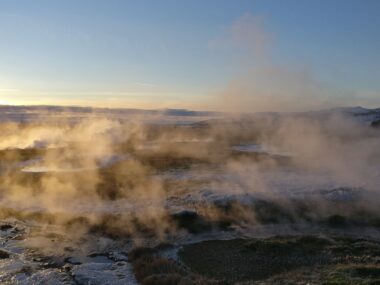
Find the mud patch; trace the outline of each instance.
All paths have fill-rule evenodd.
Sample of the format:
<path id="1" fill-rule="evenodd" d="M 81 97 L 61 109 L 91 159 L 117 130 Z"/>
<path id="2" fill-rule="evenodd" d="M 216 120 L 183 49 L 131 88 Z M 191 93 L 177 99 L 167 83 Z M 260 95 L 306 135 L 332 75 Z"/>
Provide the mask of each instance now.
<path id="1" fill-rule="evenodd" d="M 218 280 L 224 280 L 232 284 L 235 282 L 262 280 L 268 279 L 276 275 L 302 268 L 327 267 L 343 264 L 347 265 L 352 264 L 364 266 L 378 262 L 380 257 L 378 249 L 380 243 L 373 241 L 365 241 L 346 238 L 327 237 L 307 236 L 293 237 L 274 237 L 266 239 L 250 239 L 216 240 L 197 243 L 184 246 L 179 253 L 181 260 L 193 271 L 201 275 Z M 373 275 L 376 275 L 378 271 L 374 269 L 370 269 Z M 361 270 L 366 273 L 369 270 Z"/>

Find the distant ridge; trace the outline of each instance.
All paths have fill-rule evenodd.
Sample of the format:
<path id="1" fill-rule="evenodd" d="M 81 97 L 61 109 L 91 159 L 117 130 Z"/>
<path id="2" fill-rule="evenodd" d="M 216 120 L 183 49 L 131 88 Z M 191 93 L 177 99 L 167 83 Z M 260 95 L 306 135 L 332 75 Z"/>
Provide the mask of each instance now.
<path id="1" fill-rule="evenodd" d="M 125 108 L 102 108 L 75 106 L 36 105 L 22 105 L 18 106 L 6 105 L 0 105 L 0 122 L 11 121 L 25 122 L 36 121 L 43 121 L 44 119 L 63 118 L 69 118 L 73 120 L 80 120 L 87 117 L 94 116 L 104 117 L 112 119 L 124 120 L 134 116 L 151 117 L 152 122 L 161 122 L 159 117 L 171 118 L 172 122 L 178 121 L 179 122 L 191 121 L 206 122 L 210 123 L 210 120 L 215 120 L 221 123 L 233 120 L 237 122 L 254 120 L 258 118 L 275 118 L 279 119 L 283 117 L 305 117 L 317 119 L 322 119 L 336 114 L 340 114 L 350 116 L 360 121 L 377 127 L 380 123 L 380 108 L 365 108 L 360 106 L 348 107 L 340 107 L 328 109 L 296 112 L 269 112 L 245 113 L 235 114 L 219 112 L 205 111 L 197 111 L 185 109 L 147 109 Z"/>
<path id="2" fill-rule="evenodd" d="M 125 108 L 99 108 L 93 107 L 71 106 L 42 105 L 0 105 L 0 112 L 16 112 L 20 113 L 25 112 L 48 112 L 61 113 L 65 112 L 76 113 L 84 113 L 107 114 L 124 114 L 128 115 L 137 114 L 161 115 L 174 116 L 213 116 L 221 113 L 218 112 L 204 111 L 196 111 L 184 109 L 147 109 Z"/>

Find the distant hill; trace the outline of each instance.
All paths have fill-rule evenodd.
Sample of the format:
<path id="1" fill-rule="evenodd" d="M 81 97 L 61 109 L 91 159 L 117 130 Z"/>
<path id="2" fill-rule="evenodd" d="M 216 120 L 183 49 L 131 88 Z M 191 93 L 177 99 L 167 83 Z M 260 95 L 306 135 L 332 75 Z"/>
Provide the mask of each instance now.
<path id="1" fill-rule="evenodd" d="M 51 106 L 47 105 L 35 106 L 20 106 L 0 105 L 0 112 L 17 113 L 28 113 L 33 112 L 40 113 L 46 113 L 50 112 L 55 113 L 85 113 L 108 114 L 147 114 L 154 115 L 158 114 L 174 116 L 208 116 L 216 114 L 216 112 L 200 111 L 195 111 L 184 109 L 160 109 L 148 110 L 144 109 L 122 108 L 94 108 L 90 107 L 68 106 Z"/>
<path id="2" fill-rule="evenodd" d="M 79 120 L 88 117 L 106 117 L 106 118 L 122 120 L 130 118 L 132 116 L 137 116 L 141 118 L 156 117 L 164 118 L 181 121 L 184 118 L 190 120 L 197 117 L 207 118 L 208 117 L 218 116 L 221 113 L 202 111 L 195 111 L 183 109 L 161 109 L 151 110 L 137 109 L 119 108 L 115 109 L 111 108 L 99 108 L 70 106 L 16 106 L 0 105 L 0 122 L 10 121 L 23 122 L 42 121 L 46 119 L 59 119 L 66 118 L 72 120 Z"/>
<path id="3" fill-rule="evenodd" d="M 358 106 L 356 107 L 345 107 L 303 112 L 269 112 L 236 114 L 232 115 L 227 113 L 204 111 L 196 111 L 184 109 L 163 109 L 149 110 L 139 109 L 119 108 L 115 109 L 109 108 L 100 108 L 69 106 L 16 106 L 0 105 L 0 122 L 10 121 L 19 122 L 43 121 L 47 119 L 59 119 L 63 118 L 73 120 L 79 120 L 89 117 L 104 117 L 112 119 L 123 120 L 136 116 L 141 119 L 154 118 L 155 123 L 160 123 L 163 118 L 167 121 L 176 122 L 198 122 L 198 124 L 213 124 L 217 123 L 221 124 L 229 122 L 240 123 L 264 118 L 279 119 L 286 117 L 304 117 L 316 119 L 322 119 L 339 114 L 349 116 L 373 127 L 380 127 L 380 108 L 375 108 L 371 109 Z"/>
<path id="4" fill-rule="evenodd" d="M 204 121 L 198 122 L 195 125 L 200 127 L 210 125 L 227 125 L 234 126 L 237 128 L 243 128 L 247 129 L 251 128 L 254 124 L 258 123 L 270 125 L 274 125 L 284 119 L 289 118 L 314 120 L 320 122 L 327 121 L 331 118 L 337 116 L 342 116 L 343 118 L 352 119 L 364 125 L 373 127 L 380 128 L 380 108 L 374 108 L 372 109 L 360 107 L 342 107 L 340 108 L 325 109 L 321 110 L 297 112 L 268 112 L 250 113 L 236 114 L 232 116 L 228 116 L 216 118 L 212 118 Z"/>

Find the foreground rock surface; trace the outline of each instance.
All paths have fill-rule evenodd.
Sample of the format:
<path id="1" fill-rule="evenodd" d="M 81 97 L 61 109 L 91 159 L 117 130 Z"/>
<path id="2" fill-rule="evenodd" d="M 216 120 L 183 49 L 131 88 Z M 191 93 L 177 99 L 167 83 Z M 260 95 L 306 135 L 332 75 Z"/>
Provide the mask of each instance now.
<path id="1" fill-rule="evenodd" d="M 243 239 L 206 241 L 184 246 L 179 253 L 181 260 L 193 271 L 209 278 L 232 284 L 369 284 L 379 284 L 380 280 L 380 243 L 376 241 L 338 237 L 299 236 L 294 237 L 286 236 L 261 239 Z"/>

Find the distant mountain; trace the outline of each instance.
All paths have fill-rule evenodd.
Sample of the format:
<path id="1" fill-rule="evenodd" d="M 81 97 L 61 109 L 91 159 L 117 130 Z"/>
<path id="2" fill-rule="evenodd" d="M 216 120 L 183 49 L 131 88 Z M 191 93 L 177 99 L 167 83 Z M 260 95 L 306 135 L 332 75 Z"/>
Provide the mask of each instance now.
<path id="1" fill-rule="evenodd" d="M 339 108 L 325 109 L 321 110 L 297 112 L 269 112 L 249 113 L 229 115 L 228 116 L 213 118 L 198 122 L 193 125 L 196 127 L 203 127 L 212 125 L 227 126 L 227 125 L 233 128 L 251 129 L 255 125 L 265 125 L 269 128 L 275 126 L 283 120 L 287 118 L 314 120 L 320 122 L 327 121 L 333 117 L 338 116 L 349 119 L 350 118 L 366 126 L 380 128 L 380 108 L 376 108 L 372 109 L 360 107 L 343 107 Z"/>
<path id="2" fill-rule="evenodd" d="M 372 126 L 373 126 L 373 123 L 380 121 L 380 108 L 368 109 L 370 108 L 365 108 L 358 106 L 356 107 L 348 107 L 336 108 L 328 110 L 319 111 L 319 113 L 329 114 L 330 115 L 339 114 L 347 115 L 359 120 Z"/>
<path id="3" fill-rule="evenodd" d="M 121 120 L 130 118 L 130 116 L 149 117 L 155 116 L 164 117 L 173 117 L 173 120 L 182 120 L 178 117 L 186 117 L 190 119 L 196 117 L 209 117 L 216 116 L 220 113 L 203 111 L 195 111 L 183 109 L 163 109 L 149 110 L 139 109 L 117 108 L 119 109 L 105 108 L 79 107 L 75 106 L 16 106 L 0 105 L 0 121 L 15 121 L 19 122 L 42 121 L 45 119 L 60 118 L 69 118 L 72 120 L 79 120 L 91 116 L 95 116 Z"/>
<path id="4" fill-rule="evenodd" d="M 55 113 L 82 113 L 113 114 L 159 114 L 173 116 L 208 116 L 216 114 L 216 112 L 202 111 L 195 111 L 184 109 L 162 109 L 148 110 L 144 109 L 122 108 L 94 108 L 90 107 L 68 106 L 47 106 L 43 105 L 39 106 L 20 106 L 0 105 L 0 112 L 23 113 L 37 112 L 38 113 L 54 112 Z"/>
<path id="5" fill-rule="evenodd" d="M 232 115 L 227 113 L 203 111 L 196 111 L 184 109 L 163 109 L 149 110 L 139 109 L 119 108 L 115 109 L 109 108 L 100 108 L 69 106 L 16 106 L 0 105 L 0 121 L 12 121 L 21 122 L 42 121 L 46 119 L 55 119 L 66 118 L 74 121 L 89 117 L 95 116 L 121 120 L 127 119 L 134 115 L 140 118 L 156 117 L 165 118 L 173 122 L 178 121 L 190 121 L 198 122 L 197 124 L 218 124 L 231 123 L 238 124 L 257 121 L 258 119 L 263 120 L 267 119 L 278 120 L 284 117 L 304 117 L 321 120 L 338 114 L 351 117 L 371 126 L 376 127 L 380 127 L 380 108 L 369 109 L 358 106 L 356 107 L 345 107 L 303 112 L 268 112 L 236 114 Z M 161 121 L 157 119 L 158 124 Z"/>

